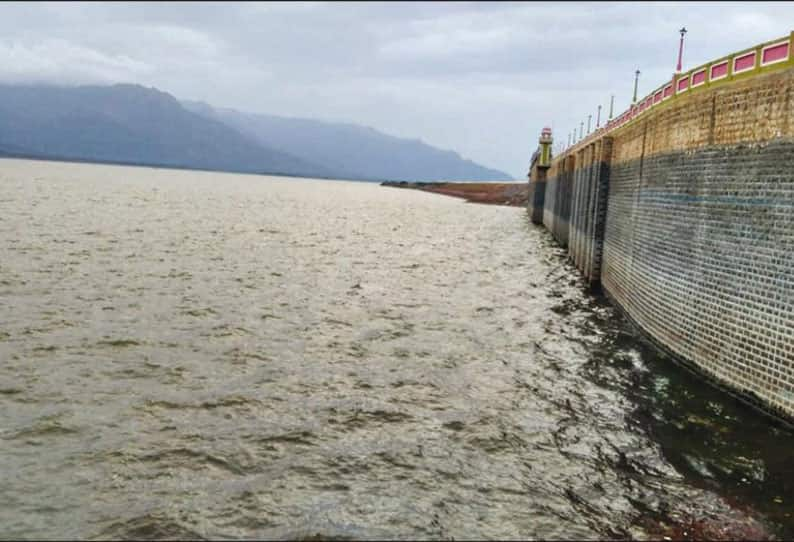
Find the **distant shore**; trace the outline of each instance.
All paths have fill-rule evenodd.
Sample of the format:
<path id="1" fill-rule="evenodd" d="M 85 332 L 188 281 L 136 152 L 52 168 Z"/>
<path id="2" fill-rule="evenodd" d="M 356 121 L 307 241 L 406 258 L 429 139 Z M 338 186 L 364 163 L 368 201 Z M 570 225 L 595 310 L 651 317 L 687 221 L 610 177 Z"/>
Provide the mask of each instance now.
<path id="1" fill-rule="evenodd" d="M 472 183 L 450 182 L 418 182 L 396 181 L 387 181 L 380 184 L 384 186 L 414 189 L 462 198 L 469 202 L 500 205 L 517 206 L 526 206 L 528 199 L 528 183 Z"/>
<path id="2" fill-rule="evenodd" d="M 216 169 L 180 164 L 116 160 L 106 160 L 95 158 L 87 158 L 18 152 L 0 148 L 0 159 L 21 160 L 86 164 L 113 166 L 134 167 L 186 171 L 192 171 L 241 175 L 269 176 L 311 180 L 357 182 L 373 183 L 381 182 L 381 179 L 371 178 L 339 178 L 323 176 L 312 176 L 293 173 L 286 173 L 275 171 L 258 171 L 227 169 Z"/>

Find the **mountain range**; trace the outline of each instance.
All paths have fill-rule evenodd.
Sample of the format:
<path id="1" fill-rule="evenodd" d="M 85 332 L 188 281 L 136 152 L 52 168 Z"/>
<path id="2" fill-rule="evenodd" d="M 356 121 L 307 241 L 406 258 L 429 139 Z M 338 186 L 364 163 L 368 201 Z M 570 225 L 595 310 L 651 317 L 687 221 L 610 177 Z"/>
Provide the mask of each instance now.
<path id="1" fill-rule="evenodd" d="M 435 148 L 420 141 L 397 138 L 360 125 L 250 113 L 216 107 L 200 102 L 180 101 L 168 93 L 138 85 L 119 84 L 110 86 L 92 86 L 0 85 L 0 155 L 87 161 L 312 177 L 363 180 L 485 181 L 510 180 L 510 175 L 464 159 L 456 153 Z"/>

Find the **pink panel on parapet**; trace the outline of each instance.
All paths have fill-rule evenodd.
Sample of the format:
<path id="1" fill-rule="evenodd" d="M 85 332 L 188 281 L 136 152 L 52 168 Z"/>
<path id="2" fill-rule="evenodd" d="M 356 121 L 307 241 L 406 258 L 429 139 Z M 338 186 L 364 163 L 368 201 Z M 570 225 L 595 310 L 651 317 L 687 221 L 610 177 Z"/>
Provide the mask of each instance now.
<path id="1" fill-rule="evenodd" d="M 785 60 L 789 57 L 789 42 L 774 45 L 764 49 L 762 55 L 762 65 Z"/>
<path id="2" fill-rule="evenodd" d="M 673 89 L 672 85 L 669 85 L 664 88 L 663 93 L 663 98 L 665 98 L 670 97 L 673 93 Z"/>
<path id="3" fill-rule="evenodd" d="M 660 91 L 656 93 L 653 98 L 653 102 L 654 104 L 660 102 L 662 99 L 662 91 Z"/>
<path id="4" fill-rule="evenodd" d="M 706 79 L 706 71 L 705 69 L 700 71 L 693 74 L 692 77 L 692 85 L 693 87 L 704 83 Z"/>
<path id="5" fill-rule="evenodd" d="M 681 92 L 685 90 L 689 87 L 689 78 L 688 76 L 681 79 L 677 82 L 677 92 Z"/>
<path id="6" fill-rule="evenodd" d="M 728 72 L 728 61 L 721 62 L 723 63 L 716 64 L 711 67 L 710 74 L 710 80 L 718 79 L 726 76 Z"/>
<path id="7" fill-rule="evenodd" d="M 739 57 L 734 58 L 734 73 L 745 71 L 752 69 L 755 65 L 755 60 L 756 54 L 754 51 L 750 53 Z"/>

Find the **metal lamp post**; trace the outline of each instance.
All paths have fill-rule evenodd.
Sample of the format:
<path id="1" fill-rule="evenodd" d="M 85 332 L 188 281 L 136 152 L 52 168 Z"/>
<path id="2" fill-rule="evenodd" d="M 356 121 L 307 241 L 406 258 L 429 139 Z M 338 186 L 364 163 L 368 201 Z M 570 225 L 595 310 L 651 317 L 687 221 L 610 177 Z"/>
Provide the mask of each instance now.
<path id="1" fill-rule="evenodd" d="M 676 73 L 680 73 L 682 70 L 682 54 L 683 50 L 684 36 L 687 32 L 686 28 L 682 27 L 679 31 L 680 35 L 680 40 L 678 58 Z"/>
<path id="2" fill-rule="evenodd" d="M 638 79 L 641 72 L 638 68 L 635 72 L 634 91 L 632 104 L 636 103 L 637 99 Z"/>

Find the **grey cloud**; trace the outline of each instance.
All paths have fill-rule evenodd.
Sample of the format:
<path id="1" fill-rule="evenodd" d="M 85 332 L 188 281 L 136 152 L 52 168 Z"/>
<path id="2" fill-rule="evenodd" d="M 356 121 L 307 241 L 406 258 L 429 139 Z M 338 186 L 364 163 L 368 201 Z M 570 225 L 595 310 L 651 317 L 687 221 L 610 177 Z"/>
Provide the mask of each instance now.
<path id="1" fill-rule="evenodd" d="M 673 74 L 680 25 L 689 27 L 684 63 L 689 66 L 791 31 L 794 3 L 758 3 L 300 3 L 3 3 L 0 7 L 0 81 L 133 82 L 156 87 L 180 97 L 243 110 L 359 123 L 456 151 L 473 160 L 522 176 L 542 125 L 552 124 L 559 140 L 615 93 L 618 110 L 629 104 L 634 68 L 642 69 L 640 92 L 647 92 Z"/>

